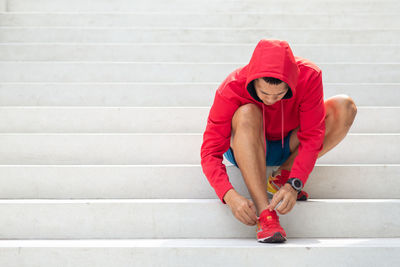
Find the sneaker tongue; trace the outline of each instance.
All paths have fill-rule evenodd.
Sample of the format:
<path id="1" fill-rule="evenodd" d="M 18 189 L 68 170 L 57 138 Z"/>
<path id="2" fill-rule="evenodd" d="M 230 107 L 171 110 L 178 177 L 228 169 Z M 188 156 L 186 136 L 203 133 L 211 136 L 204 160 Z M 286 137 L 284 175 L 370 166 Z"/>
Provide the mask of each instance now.
<path id="1" fill-rule="evenodd" d="M 279 219 L 277 214 L 275 210 L 271 211 L 268 210 L 270 209 L 265 209 L 260 215 L 261 220 L 261 224 L 265 226 L 266 227 L 274 226 L 278 226 L 280 227 Z"/>
<path id="2" fill-rule="evenodd" d="M 271 211 L 268 210 L 270 209 L 265 209 L 260 215 L 260 217 L 264 217 L 267 220 L 274 220 L 278 219 L 278 218 L 277 214 L 275 210 Z"/>

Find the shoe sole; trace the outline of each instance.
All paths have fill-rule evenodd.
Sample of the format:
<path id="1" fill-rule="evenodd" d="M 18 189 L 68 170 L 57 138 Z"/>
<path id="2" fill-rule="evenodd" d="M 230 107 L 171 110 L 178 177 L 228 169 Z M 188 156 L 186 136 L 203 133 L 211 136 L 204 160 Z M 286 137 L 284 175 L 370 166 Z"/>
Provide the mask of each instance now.
<path id="1" fill-rule="evenodd" d="M 275 235 L 266 238 L 260 239 L 258 239 L 258 242 L 265 243 L 279 243 L 283 242 L 287 240 L 280 232 L 277 232 L 273 234 Z"/>
<path id="2" fill-rule="evenodd" d="M 307 199 L 307 197 L 303 195 L 302 197 L 297 199 L 299 201 L 306 201 Z"/>

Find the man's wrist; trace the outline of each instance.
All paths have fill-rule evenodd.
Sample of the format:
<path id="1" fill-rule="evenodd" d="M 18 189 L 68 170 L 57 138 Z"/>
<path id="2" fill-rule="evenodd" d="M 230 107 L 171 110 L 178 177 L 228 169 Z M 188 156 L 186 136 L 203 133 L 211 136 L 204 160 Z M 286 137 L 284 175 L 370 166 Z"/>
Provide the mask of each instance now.
<path id="1" fill-rule="evenodd" d="M 290 188 L 289 189 L 297 194 L 299 192 L 297 190 L 292 187 L 293 186 L 288 183 L 285 183 L 284 187 Z"/>
<path id="2" fill-rule="evenodd" d="M 236 192 L 233 188 L 232 188 L 228 190 L 225 194 L 223 198 L 226 203 L 228 203 L 232 197 Z"/>

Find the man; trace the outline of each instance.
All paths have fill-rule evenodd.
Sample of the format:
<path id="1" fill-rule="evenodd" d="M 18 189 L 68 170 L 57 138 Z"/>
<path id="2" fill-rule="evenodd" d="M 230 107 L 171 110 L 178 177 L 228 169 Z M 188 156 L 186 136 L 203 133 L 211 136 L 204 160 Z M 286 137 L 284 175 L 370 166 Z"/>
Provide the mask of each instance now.
<path id="1" fill-rule="evenodd" d="M 334 96 L 324 102 L 321 70 L 311 61 L 293 55 L 287 41 L 263 39 L 258 43 L 248 64 L 231 72 L 218 88 L 209 114 L 201 148 L 201 163 L 203 171 L 222 203 L 228 205 L 237 219 L 247 225 L 257 225 L 257 241 L 262 242 L 283 242 L 287 240 L 285 231 L 280 225 L 278 216 L 275 209 L 282 214 L 287 214 L 294 206 L 297 200 L 307 200 L 308 194 L 302 190 L 315 164 L 316 160 L 337 145 L 346 135 L 354 120 L 357 110 L 353 100 L 345 95 Z M 252 200 L 247 199 L 235 191 L 227 175 L 225 166 L 222 162 L 223 155 L 240 169 Z M 266 181 L 266 166 L 280 166 L 278 170 Z M 271 202 L 268 201 L 268 193 L 273 195 Z"/>

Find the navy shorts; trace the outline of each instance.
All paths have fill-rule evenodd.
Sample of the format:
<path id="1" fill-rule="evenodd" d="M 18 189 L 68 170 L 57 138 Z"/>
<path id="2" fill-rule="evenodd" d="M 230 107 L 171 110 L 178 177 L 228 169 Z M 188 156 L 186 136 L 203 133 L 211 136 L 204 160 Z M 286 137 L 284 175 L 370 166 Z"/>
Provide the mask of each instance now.
<path id="1" fill-rule="evenodd" d="M 290 155 L 290 149 L 289 144 L 290 136 L 293 130 L 288 133 L 288 134 L 284 139 L 284 149 L 282 149 L 282 144 L 281 140 L 271 141 L 266 139 L 267 143 L 267 147 L 266 166 L 281 166 L 287 159 Z M 225 158 L 237 167 L 239 167 L 238 166 L 235 160 L 233 151 L 231 147 L 224 153 Z"/>

